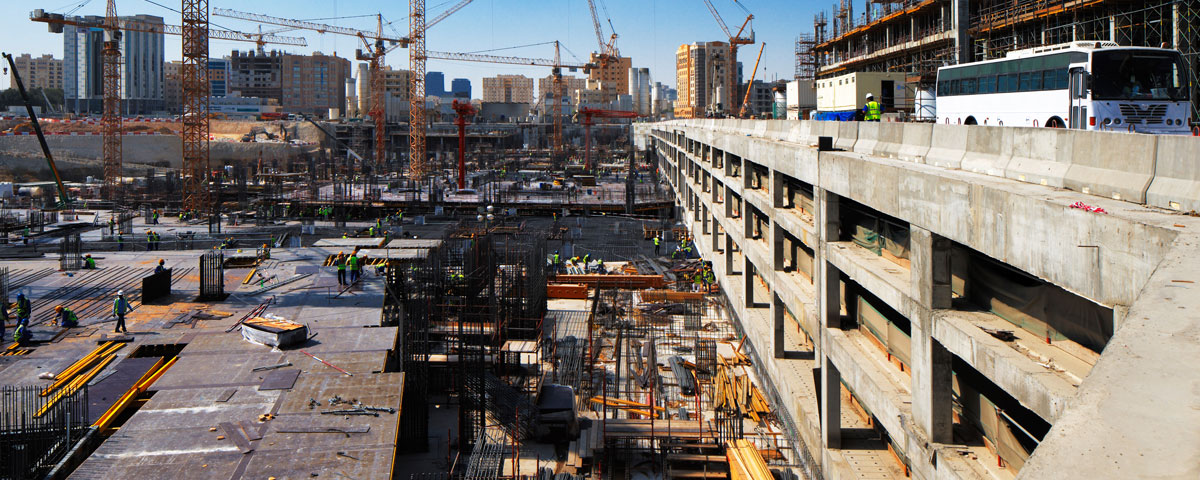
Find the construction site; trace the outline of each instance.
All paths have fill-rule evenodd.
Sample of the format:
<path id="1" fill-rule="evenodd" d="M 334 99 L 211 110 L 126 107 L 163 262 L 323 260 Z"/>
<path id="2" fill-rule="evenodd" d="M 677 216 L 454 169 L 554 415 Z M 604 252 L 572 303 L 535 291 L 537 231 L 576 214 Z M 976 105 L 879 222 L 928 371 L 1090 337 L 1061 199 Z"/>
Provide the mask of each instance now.
<path id="1" fill-rule="evenodd" d="M 1200 181 L 1197 136 L 943 123 L 905 116 L 946 66 L 1002 57 L 1012 50 L 1071 41 L 1176 48 L 1188 67 L 1190 98 L 1197 98 L 1200 7 L 1196 1 L 841 1 L 795 40 L 795 77 L 812 87 L 846 74 L 887 75 L 888 93 L 884 121 L 783 120 L 748 107 L 763 51 L 746 5 L 729 25 L 710 0 L 709 40 L 670 45 L 680 99 L 648 111 L 635 104 L 638 70 L 617 48 L 617 33 L 604 0 L 586 0 L 596 49 L 582 60 L 557 40 L 532 45 L 554 52 L 541 58 L 437 50 L 425 33 L 473 2 L 411 0 L 398 21 L 359 3 L 349 17 L 307 20 L 180 1 L 177 23 L 117 15 L 117 0 L 107 0 L 103 17 L 34 10 L 26 20 L 46 25 L 50 39 L 93 38 L 95 105 L 102 115 L 42 110 L 11 54 L 3 55 L 24 105 L 0 127 L 0 479 L 124 478 L 489 480 L 1195 478 L 1200 452 L 1193 360 L 1200 359 L 1200 295 L 1187 294 L 1200 280 Z M 275 64 L 335 56 L 265 52 L 265 45 L 308 46 L 304 35 L 339 36 L 354 42 L 358 101 L 341 82 L 346 113 L 318 107 L 233 118 L 214 108 L 214 61 Z M 130 116 L 123 68 L 138 60 L 122 36 L 145 33 L 180 37 L 179 113 Z M 426 90 L 428 60 L 544 69 L 538 96 L 515 75 L 488 78 L 493 103 Z M 214 59 L 212 39 L 252 44 L 257 50 Z M 758 46 L 753 69 L 742 71 L 738 47 Z M 771 97 L 799 87 L 757 82 Z M 366 30 L 332 22 L 357 17 Z M 388 65 L 403 52 L 405 70 Z"/>

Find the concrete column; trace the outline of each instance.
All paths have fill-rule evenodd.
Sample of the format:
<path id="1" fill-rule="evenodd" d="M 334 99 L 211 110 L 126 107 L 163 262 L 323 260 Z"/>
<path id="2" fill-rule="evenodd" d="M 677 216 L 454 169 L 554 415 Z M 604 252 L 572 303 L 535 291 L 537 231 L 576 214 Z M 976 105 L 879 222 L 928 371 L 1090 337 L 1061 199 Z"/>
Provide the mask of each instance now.
<path id="1" fill-rule="evenodd" d="M 841 448 L 840 402 L 841 394 L 841 384 L 840 373 L 831 361 L 826 357 L 821 357 L 821 376 L 820 397 L 822 403 L 820 412 L 822 436 L 825 448 L 836 449 Z"/>
<path id="2" fill-rule="evenodd" d="M 771 204 L 775 208 L 782 208 L 785 204 L 784 176 L 773 169 L 770 170 L 771 184 L 770 191 L 773 203 Z"/>
<path id="3" fill-rule="evenodd" d="M 953 412 L 952 387 L 952 354 L 932 337 L 931 320 L 929 315 L 922 315 L 922 319 L 912 319 L 911 365 L 912 385 L 912 408 L 914 419 L 918 427 L 925 432 L 931 442 L 948 443 L 952 441 Z"/>
<path id="4" fill-rule="evenodd" d="M 950 26 L 955 42 L 956 63 L 963 63 L 971 61 L 969 26 L 969 0 L 952 0 L 951 11 L 951 15 L 952 25 Z"/>
<path id="5" fill-rule="evenodd" d="M 786 357 L 786 318 L 785 314 L 786 310 L 786 306 L 778 294 L 772 293 L 772 299 L 771 306 L 773 321 L 773 358 L 782 359 Z"/>
<path id="6" fill-rule="evenodd" d="M 828 242 L 837 240 L 840 226 L 839 215 L 839 201 L 837 195 L 820 188 L 815 188 L 815 216 L 817 244 L 814 249 L 814 288 L 817 299 L 817 314 L 819 318 L 818 325 L 835 328 L 840 327 L 841 320 L 840 307 L 840 271 L 827 261 L 826 249 Z"/>
<path id="7" fill-rule="evenodd" d="M 731 236 L 727 229 L 725 235 L 724 233 L 726 256 L 725 254 L 725 266 L 727 275 L 732 276 L 734 271 L 733 267 L 734 261 L 733 248 Z"/>
<path id="8" fill-rule="evenodd" d="M 950 257 L 951 242 L 947 239 L 917 226 L 910 226 L 909 251 L 911 264 L 910 271 L 914 296 L 923 308 L 930 309 L 944 309 L 951 308 L 951 280 Z"/>
<path id="9" fill-rule="evenodd" d="M 775 272 L 783 271 L 786 259 L 785 250 L 785 235 L 782 228 L 777 222 L 771 223 L 769 239 L 772 246 L 772 267 Z"/>
<path id="10" fill-rule="evenodd" d="M 743 257 L 744 267 L 743 271 L 745 292 L 744 299 L 744 306 L 747 308 L 752 308 L 755 306 L 754 281 L 756 270 L 753 264 L 743 252 L 742 259 Z"/>

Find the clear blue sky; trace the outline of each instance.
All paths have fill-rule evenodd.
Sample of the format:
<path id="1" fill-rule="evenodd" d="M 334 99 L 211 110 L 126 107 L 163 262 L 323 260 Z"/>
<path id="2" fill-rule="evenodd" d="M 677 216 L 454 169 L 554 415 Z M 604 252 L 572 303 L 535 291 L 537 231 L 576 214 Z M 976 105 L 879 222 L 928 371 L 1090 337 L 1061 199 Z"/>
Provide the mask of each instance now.
<path id="1" fill-rule="evenodd" d="M 476 0 L 428 31 L 428 50 L 472 52 L 559 40 L 581 60 L 598 48 L 586 0 Z M 650 68 L 653 81 L 675 85 L 674 54 L 679 44 L 700 41 L 725 40 L 725 36 L 701 0 L 595 0 L 606 38 L 609 32 L 604 16 L 606 10 L 619 36 L 618 46 L 622 54 L 632 58 L 633 66 Z M 790 79 L 794 73 L 793 48 L 797 34 L 811 32 L 813 14 L 819 9 L 828 9 L 831 3 L 806 0 L 740 0 L 755 17 L 753 25 L 759 43 L 767 42 L 757 79 Z M 211 8 L 227 8 L 290 18 L 323 19 L 380 13 L 402 34 L 407 31 L 407 2 L 400 0 L 385 1 L 347 0 L 211 0 Z M 35 7 L 62 14 L 86 1 L 46 0 L 31 2 L 0 0 L 7 14 L 0 22 L 0 46 L 6 53 L 62 56 L 62 36 L 48 32 L 45 24 L 27 20 L 28 11 Z M 536 78 L 548 75 L 548 68 L 459 62 L 433 59 L 428 61 L 428 71 L 444 71 L 448 85 L 451 78 L 471 78 L 474 97 L 480 96 L 481 78 L 499 73 L 522 74 Z M 280 34 L 307 37 L 309 47 L 275 47 L 296 53 L 320 51 L 352 59 L 358 38 L 297 30 Z M 145 0 L 117 0 L 119 15 L 148 14 L 163 16 L 167 23 L 180 24 L 180 14 Z M 745 18 L 745 14 L 730 0 L 711 0 L 734 32 Z M 543 45 L 487 53 L 543 58 L 552 58 L 553 46 Z M 210 47 L 212 57 L 222 57 L 235 49 L 246 50 L 255 48 L 252 43 L 213 40 Z M 221 26 L 242 31 L 257 31 L 257 26 L 247 21 L 213 16 L 211 21 Z M 325 19 L 320 22 L 374 30 L 374 18 Z M 748 76 L 760 44 L 742 47 L 738 55 Z M 75 12 L 79 15 L 104 15 L 105 0 L 92 0 Z M 434 17 L 459 0 L 427 0 L 427 17 Z M 166 36 L 166 60 L 179 60 L 181 48 L 178 36 Z M 387 65 L 408 69 L 407 49 L 397 49 L 387 58 Z M 154 0 L 158 3 L 178 9 L 180 0 Z M 5 89 L 10 82 L 5 74 L 0 79 Z M 573 59 L 569 53 L 563 52 L 564 59 Z"/>

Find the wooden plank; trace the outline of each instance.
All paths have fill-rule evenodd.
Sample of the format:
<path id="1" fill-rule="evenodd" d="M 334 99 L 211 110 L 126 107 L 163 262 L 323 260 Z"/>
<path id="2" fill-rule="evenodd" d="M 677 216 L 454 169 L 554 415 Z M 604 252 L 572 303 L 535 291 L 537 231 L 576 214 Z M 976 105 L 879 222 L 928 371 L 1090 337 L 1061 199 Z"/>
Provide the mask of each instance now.
<path id="1" fill-rule="evenodd" d="M 226 435 L 226 439 L 232 440 L 244 455 L 253 451 L 249 444 L 249 441 L 241 434 L 240 429 L 229 422 L 222 422 L 219 424 Z"/>

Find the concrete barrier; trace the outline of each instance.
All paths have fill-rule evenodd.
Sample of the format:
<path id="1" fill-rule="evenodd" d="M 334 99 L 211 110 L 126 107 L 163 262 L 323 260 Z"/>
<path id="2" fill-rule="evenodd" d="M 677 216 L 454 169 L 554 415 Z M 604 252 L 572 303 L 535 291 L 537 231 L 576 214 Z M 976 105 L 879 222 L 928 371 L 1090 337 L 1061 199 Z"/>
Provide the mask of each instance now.
<path id="1" fill-rule="evenodd" d="M 858 122 L 834 122 L 837 129 L 837 133 L 834 139 L 834 147 L 848 151 L 852 151 L 858 135 Z"/>
<path id="2" fill-rule="evenodd" d="M 837 137 L 838 122 L 822 121 L 808 121 L 811 125 L 808 144 L 814 146 L 818 144 L 819 137 L 826 136 L 833 138 Z"/>
<path id="3" fill-rule="evenodd" d="M 905 123 L 893 125 L 902 125 L 897 139 L 892 140 L 889 135 L 884 135 L 888 140 L 888 152 L 894 157 L 901 160 L 913 162 L 922 162 L 931 148 L 931 143 L 934 124 L 930 123 Z"/>
<path id="4" fill-rule="evenodd" d="M 802 145 L 809 145 L 808 141 L 809 141 L 811 126 L 812 128 L 811 122 L 795 120 L 796 121 L 788 121 L 789 127 L 786 140 L 790 142 Z"/>
<path id="5" fill-rule="evenodd" d="M 963 170 L 994 176 L 1003 176 L 1012 155 L 1012 145 L 1013 135 L 1011 127 L 999 127 L 974 125 L 968 127 L 966 147 L 961 166 Z"/>
<path id="6" fill-rule="evenodd" d="M 1064 185 L 1064 178 L 1071 163 L 1073 137 L 1068 130 L 1062 129 L 1027 127 L 1013 127 L 1012 157 L 1004 174 L 1009 178 L 1024 182 L 1062 188 Z"/>
<path id="7" fill-rule="evenodd" d="M 1188 136 L 1159 136 L 1157 139 L 1154 176 L 1146 196 L 1146 204 L 1183 211 L 1200 211 L 1200 156 L 1200 137 Z"/>
<path id="8" fill-rule="evenodd" d="M 1154 174 L 1156 145 L 1156 135 L 1086 131 L 1071 131 L 1066 133 L 1073 137 L 1071 164 L 1064 179 L 1064 187 L 1085 193 L 1138 203 L 1144 203 L 1146 191 Z"/>
<path id="9" fill-rule="evenodd" d="M 936 124 L 932 130 L 930 145 L 924 159 L 924 163 L 947 168 L 960 168 L 965 153 L 969 126 Z"/>
<path id="10" fill-rule="evenodd" d="M 853 145 L 853 152 L 868 155 L 877 155 L 876 148 L 879 144 L 881 129 L 882 124 L 877 122 L 846 122 L 851 125 L 856 125 L 856 139 Z"/>

